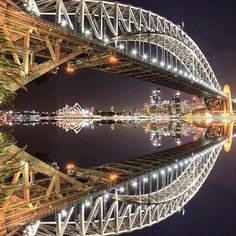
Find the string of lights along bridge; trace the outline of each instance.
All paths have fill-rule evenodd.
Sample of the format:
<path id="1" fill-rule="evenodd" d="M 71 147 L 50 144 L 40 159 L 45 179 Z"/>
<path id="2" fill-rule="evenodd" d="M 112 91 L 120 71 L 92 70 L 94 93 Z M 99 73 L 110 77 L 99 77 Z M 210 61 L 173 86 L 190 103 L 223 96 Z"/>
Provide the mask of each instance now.
<path id="1" fill-rule="evenodd" d="M 228 151 L 232 145 L 233 127 L 230 123 L 207 128 L 206 138 L 170 149 L 120 162 L 106 164 L 89 169 L 76 168 L 71 175 L 63 173 L 55 166 L 48 165 L 14 144 L 12 140 L 4 142 L 6 137 L 3 133 L 0 140 L 7 147 L 2 150 L 5 162 L 12 165 L 6 175 L 13 178 L 0 177 L 6 180 L 6 191 L 0 195 L 0 235 L 58 235 L 110 235 L 131 232 L 158 223 L 177 212 L 184 211 L 184 207 L 195 195 L 208 177 L 222 148 Z M 114 73 L 161 85 L 204 98 L 207 108 L 214 114 L 232 114 L 235 102 L 231 97 L 230 87 L 227 85 L 222 89 L 212 69 L 203 53 L 192 39 L 185 33 L 181 27 L 150 11 L 132 6 L 111 1 L 84 0 L 0 0 L 0 30 L 9 38 L 11 46 L 17 50 L 13 51 L 14 62 L 23 66 L 25 75 L 23 83 L 24 86 L 47 73 L 57 73 L 59 66 L 68 63 L 67 71 L 71 73 L 76 69 L 87 67 L 110 73 Z M 21 88 L 19 84 L 6 80 L 6 85 L 14 92 Z"/>

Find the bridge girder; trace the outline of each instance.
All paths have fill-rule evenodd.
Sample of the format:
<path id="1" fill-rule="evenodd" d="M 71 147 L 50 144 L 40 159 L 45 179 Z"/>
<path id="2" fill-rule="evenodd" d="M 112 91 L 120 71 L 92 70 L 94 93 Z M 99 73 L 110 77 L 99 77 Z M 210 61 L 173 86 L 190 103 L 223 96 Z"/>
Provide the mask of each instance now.
<path id="1" fill-rule="evenodd" d="M 48 24 L 37 17 L 26 15 L 26 13 L 21 12 L 18 16 L 23 14 L 25 19 L 28 17 L 34 21 L 27 25 L 28 29 L 26 31 L 39 31 L 38 37 L 41 37 L 41 47 L 36 50 L 29 50 L 28 53 L 32 51 L 52 61 L 56 56 L 55 50 L 53 51 L 55 43 L 51 38 L 52 33 L 56 33 L 60 32 L 64 51 L 65 60 L 49 65 L 45 64 L 43 72 L 35 73 L 32 77 L 28 76 L 25 81 L 26 83 L 55 68 L 66 61 L 73 60 L 77 55 L 72 54 L 71 57 L 66 57 L 69 49 L 73 51 L 72 47 L 88 46 L 85 50 L 89 50 L 91 55 L 95 55 L 99 58 L 100 53 L 118 53 L 120 58 L 127 57 L 122 62 L 140 64 L 145 67 L 149 66 L 153 68 L 157 67 L 162 70 L 164 74 L 171 74 L 171 83 L 169 80 L 162 82 L 157 79 L 153 80 L 154 83 L 160 83 L 166 87 L 174 82 L 183 81 L 183 84 L 188 85 L 188 91 L 199 96 L 208 97 L 209 94 L 215 96 L 220 95 L 225 97 L 213 72 L 210 66 L 202 52 L 188 35 L 179 26 L 152 12 L 142 9 L 122 4 L 111 2 L 92 0 L 81 0 L 77 1 L 67 0 L 37 0 L 27 1 L 30 6 L 23 0 L 17 2 L 19 7 L 29 12 L 51 21 L 55 19 L 56 25 Z M 97 66 L 106 71 L 107 60 L 101 60 L 102 65 L 90 63 L 92 67 Z M 49 36 L 49 40 L 40 32 L 46 28 L 53 28 L 52 32 L 48 32 Z M 8 8 L 6 15 L 2 9 L 3 15 L 7 16 L 7 22 L 13 20 L 10 18 L 10 8 Z M 76 66 L 81 64 L 81 59 L 73 61 L 72 65 Z M 133 49 L 137 49 L 137 55 L 131 55 Z M 9 32 L 18 30 L 13 27 Z M 184 89 L 182 85 L 177 88 Z M 205 91 L 200 94 L 198 90 Z M 69 39 L 73 35 L 73 41 Z M 16 14 L 14 19 L 18 19 Z M 21 44 L 19 47 L 24 48 Z M 45 72 L 46 67 L 49 69 Z M 21 20 L 17 24 L 21 24 Z M 29 71 L 31 74 L 31 67 Z"/>
<path id="2" fill-rule="evenodd" d="M 167 175 L 166 177 L 170 182 L 162 188 L 167 189 L 178 185 L 176 178 L 182 178 L 192 172 L 188 170 L 188 165 L 194 156 L 200 157 L 203 156 L 207 159 L 216 155 L 216 151 L 228 142 L 228 133 L 232 134 L 232 129 L 230 133 L 225 125 L 223 131 L 217 125 L 213 129 L 208 131 L 207 136 L 208 140 L 200 140 L 167 150 L 139 157 L 132 160 L 106 164 L 90 169 L 77 168 L 76 177 L 71 177 L 46 164 L 24 151 L 19 151 L 19 148 L 12 144 L 8 149 L 9 155 L 15 155 L 16 163 L 18 159 L 22 164 L 22 168 L 14 174 L 13 179 L 9 178 L 7 183 L 14 187 L 7 192 L 9 197 L 0 207 L 0 231 L 2 235 L 20 230 L 26 224 L 32 222 L 37 222 L 47 216 L 55 214 L 62 213 L 63 209 L 75 209 L 82 204 L 92 199 L 104 198 L 106 193 L 113 197 L 115 190 L 129 186 L 135 182 L 139 183 L 151 179 L 151 176 L 164 170 Z M 129 194 L 131 202 L 127 199 L 123 202 L 130 204 L 137 204 L 137 198 L 135 201 L 133 190 L 129 190 Z M 180 165 L 181 172 L 176 176 L 176 165 Z M 163 190 L 158 189 L 158 201 L 160 201 Z M 146 201 L 147 197 L 146 193 L 140 198 Z M 116 179 L 110 179 L 115 173 Z M 23 184 L 19 182 L 23 176 Z M 149 192 L 150 197 L 156 195 Z M 118 195 L 124 200 L 125 196 Z M 169 199 L 174 197 L 169 194 Z M 170 178 L 171 170 L 175 172 L 172 173 Z M 167 192 L 173 192 L 168 190 Z"/>
<path id="3" fill-rule="evenodd" d="M 55 221 L 47 222 L 42 221 L 37 229 L 37 235 L 42 235 L 46 233 L 53 235 L 112 235 L 130 232 L 141 229 L 156 224 L 177 212 L 181 211 L 184 207 L 198 191 L 205 181 L 211 170 L 222 148 L 224 141 L 187 157 L 180 162 L 178 161 L 172 164 L 157 170 L 132 179 L 122 183 L 109 191 L 98 197 L 88 199 L 81 205 L 72 209 L 66 209 L 65 221 L 58 221 L 61 217 L 61 213 L 55 217 Z M 74 209 L 76 216 L 75 220 L 69 217 Z"/>

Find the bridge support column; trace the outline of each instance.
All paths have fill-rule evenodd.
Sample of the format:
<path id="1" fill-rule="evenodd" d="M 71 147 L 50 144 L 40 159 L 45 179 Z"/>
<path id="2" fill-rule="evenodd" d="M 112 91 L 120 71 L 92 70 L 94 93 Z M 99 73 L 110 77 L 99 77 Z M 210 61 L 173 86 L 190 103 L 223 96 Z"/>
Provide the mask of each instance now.
<path id="1" fill-rule="evenodd" d="M 224 151 L 226 152 L 230 152 L 232 145 L 233 130 L 234 124 L 233 122 L 229 123 L 225 122 L 224 127 L 224 136 L 227 137 L 228 137 L 228 141 L 224 144 Z"/>
<path id="2" fill-rule="evenodd" d="M 224 92 L 228 97 L 228 99 L 223 102 L 224 106 L 224 115 L 229 114 L 233 114 L 232 101 L 231 93 L 231 89 L 230 89 L 229 85 L 225 85 L 224 88 Z"/>

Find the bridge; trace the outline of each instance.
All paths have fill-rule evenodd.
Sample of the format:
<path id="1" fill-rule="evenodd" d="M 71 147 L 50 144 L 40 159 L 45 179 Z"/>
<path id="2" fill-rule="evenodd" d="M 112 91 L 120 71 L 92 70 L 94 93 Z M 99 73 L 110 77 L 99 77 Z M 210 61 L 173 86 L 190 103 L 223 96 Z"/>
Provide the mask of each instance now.
<path id="1" fill-rule="evenodd" d="M 211 67 L 203 53 L 196 44 L 183 30 L 180 26 L 150 11 L 128 5 L 110 1 L 86 0 L 2 0 L 0 4 L 0 29 L 10 40 L 10 47 L 23 50 L 23 58 L 14 51 L 12 56 L 17 64 L 23 65 L 25 73 L 23 86 L 49 72 L 56 73 L 60 65 L 68 63 L 67 72 L 72 73 L 74 69 L 88 67 L 111 73 L 115 73 L 137 79 L 165 86 L 204 98 L 207 107 L 213 113 L 232 113 L 234 102 L 231 98 L 230 87 L 227 85 L 222 89 Z M 21 88 L 16 83 L 7 82 L 13 92 Z"/>
<path id="2" fill-rule="evenodd" d="M 0 235 L 108 235 L 117 234 L 139 230 L 157 223 L 176 213 L 184 210 L 184 206 L 192 199 L 204 183 L 212 168 L 223 146 L 228 150 L 230 141 L 228 135 L 233 133 L 233 126 L 223 126 L 218 124 L 207 128 L 206 138 L 177 147 L 128 160 L 115 163 L 110 163 L 89 169 L 77 168 L 72 168 L 73 175 L 68 175 L 60 171 L 57 167 L 46 164 L 25 151 L 25 148 L 21 149 L 16 146 L 12 140 L 7 141 L 2 134 L 1 144 L 5 146 L 1 153 L 1 157 L 4 157 L 1 174 L 0 219 Z"/>

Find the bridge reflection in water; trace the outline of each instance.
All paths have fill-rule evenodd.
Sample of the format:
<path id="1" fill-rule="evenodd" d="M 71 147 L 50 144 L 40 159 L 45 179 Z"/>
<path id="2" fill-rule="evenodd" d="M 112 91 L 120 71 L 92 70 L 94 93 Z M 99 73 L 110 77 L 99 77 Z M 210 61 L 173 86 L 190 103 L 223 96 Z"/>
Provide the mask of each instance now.
<path id="1" fill-rule="evenodd" d="M 11 174 L 6 172 L 6 176 L 1 176 L 5 183 L 1 182 L 1 190 L 4 185 L 6 195 L 1 203 L 0 226 L 1 235 L 85 235 L 108 235 L 129 232 L 153 225 L 180 211 L 184 211 L 184 207 L 194 196 L 202 186 L 213 167 L 218 156 L 224 145 L 230 142 L 226 135 L 229 129 L 226 125 L 217 124 L 208 128 L 205 137 L 193 142 L 166 150 L 143 156 L 130 160 L 107 164 L 89 169 L 76 168 L 74 176 L 68 176 L 57 169 L 44 163 L 13 144 L 7 143 L 5 156 L 11 156 L 15 163 L 21 164 L 11 170 Z M 8 170 L 9 159 L 0 167 Z"/>

